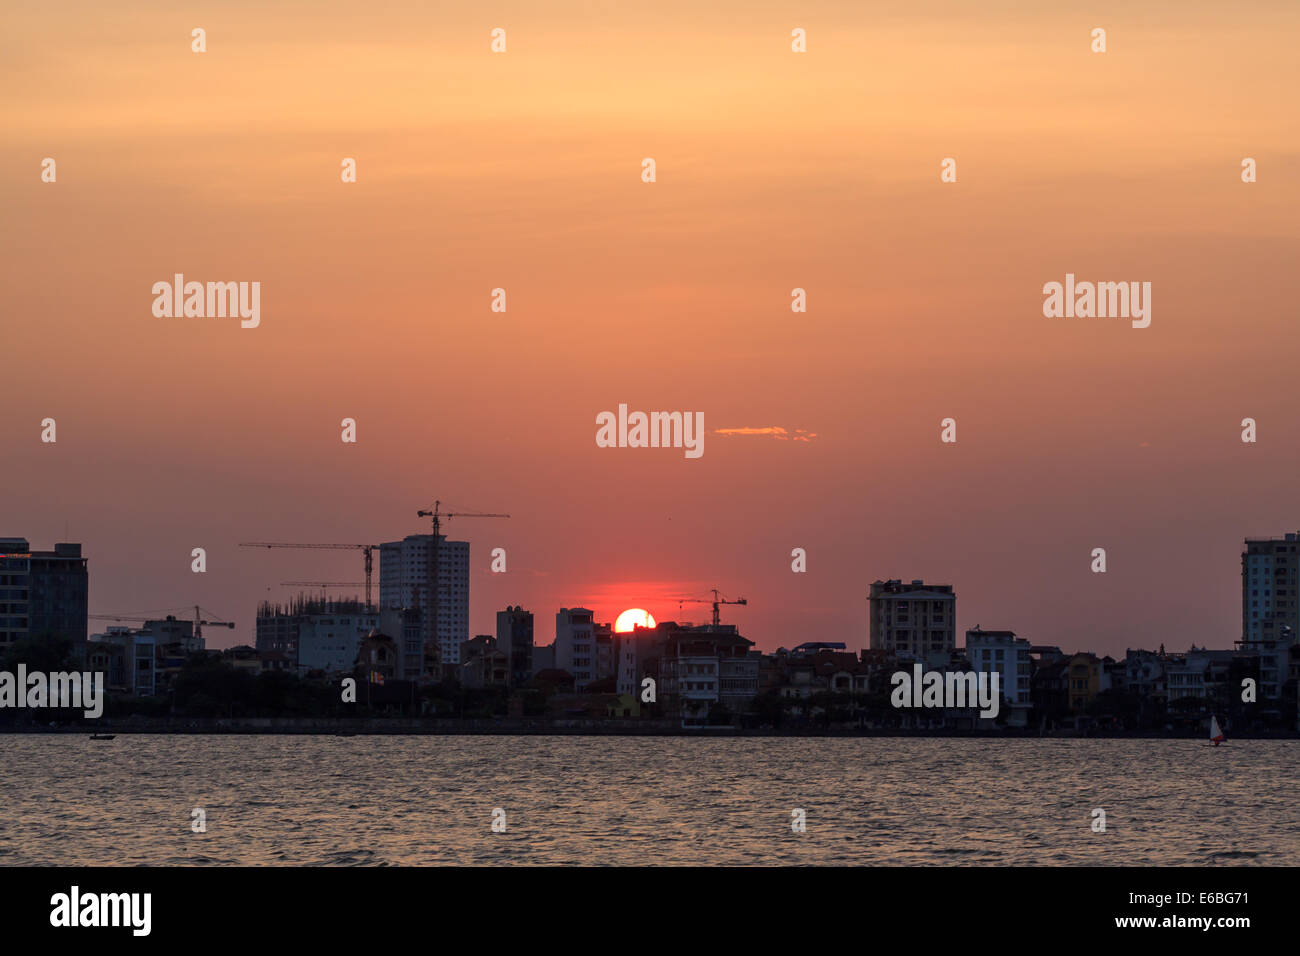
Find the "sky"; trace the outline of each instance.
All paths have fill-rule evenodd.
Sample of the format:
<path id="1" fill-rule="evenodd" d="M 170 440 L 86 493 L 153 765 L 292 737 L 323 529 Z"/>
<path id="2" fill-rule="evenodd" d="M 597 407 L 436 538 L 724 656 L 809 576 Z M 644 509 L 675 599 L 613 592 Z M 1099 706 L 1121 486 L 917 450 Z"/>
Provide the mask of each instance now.
<path id="1" fill-rule="evenodd" d="M 511 514 L 509 519 L 452 519 L 445 530 L 471 544 L 471 634 L 493 632 L 495 610 L 518 603 L 536 612 L 538 642 L 550 642 L 557 607 L 587 605 L 604 621 L 639 606 L 661 619 L 707 621 L 707 588 L 750 602 L 722 610 L 763 651 L 817 639 L 866 646 L 869 583 L 920 578 L 956 587 L 958 626 L 1011 629 L 1035 642 L 1115 654 L 1129 647 L 1229 646 L 1240 634 L 1241 539 L 1299 531 L 1296 375 L 1300 174 L 1296 4 L 1118 3 L 599 3 L 140 3 L 114 3 L 8 3 L 0 13 L 0 87 L 6 91 L 0 152 L 0 309 L 6 390 L 0 418 L 0 535 L 84 544 L 93 614 L 200 605 L 238 625 L 212 644 L 251 643 L 257 602 L 291 597 L 284 580 L 361 581 L 359 554 L 239 549 L 240 540 L 375 543 L 429 530 L 415 512 L 432 504 Z M 237 319 L 154 317 L 152 285 L 180 273 L 195 281 L 260 281 L 261 325 L 244 330 Z M 595 417 L 624 403 L 632 410 L 703 411 L 705 451 L 597 447 Z M 1081 280 L 1151 282 L 1153 323 L 1043 316 L 1044 283 Z M 190 572 L 192 548 L 207 549 L 207 573 Z M 1241 182 L 1242 158 L 1257 160 L 1258 182 Z M 1241 442 L 1242 418 L 1257 420 L 1258 442 Z M 491 53 L 492 28 L 506 29 L 507 52 Z M 496 547 L 507 549 L 507 573 L 488 569 Z M 807 53 L 791 52 L 793 28 L 807 30 Z M 357 420 L 357 443 L 339 440 L 345 417 Z M 940 182 L 943 158 L 956 159 L 957 182 Z M 806 289 L 807 313 L 791 312 L 792 289 Z M 340 181 L 343 158 L 357 160 L 357 182 Z M 792 572 L 792 548 L 806 549 L 807 573 Z M 57 443 L 40 441 L 45 417 L 57 420 Z M 1107 52 L 1091 52 L 1093 28 L 1107 30 Z M 1107 572 L 1091 572 L 1093 548 L 1106 549 Z M 957 420 L 957 442 L 939 441 L 946 417 Z M 506 289 L 507 312 L 491 311 L 492 289 Z M 206 30 L 207 52 L 191 52 L 193 28 Z M 57 181 L 41 182 L 43 158 L 56 159 Z M 656 182 L 641 181 L 643 158 L 656 160 Z"/>

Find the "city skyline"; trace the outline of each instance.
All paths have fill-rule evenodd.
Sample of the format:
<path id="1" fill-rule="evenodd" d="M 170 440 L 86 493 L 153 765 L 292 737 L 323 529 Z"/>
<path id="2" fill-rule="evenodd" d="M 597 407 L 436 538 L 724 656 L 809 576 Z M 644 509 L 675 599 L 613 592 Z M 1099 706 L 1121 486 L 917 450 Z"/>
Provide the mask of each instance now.
<path id="1" fill-rule="evenodd" d="M 812 640 L 843 640 L 850 649 L 886 646 L 886 642 L 877 640 L 870 622 L 869 600 L 879 585 L 901 585 L 901 591 L 906 592 L 910 586 L 923 586 L 927 592 L 933 588 L 946 589 L 948 600 L 956 604 L 956 613 L 949 611 L 942 625 L 950 636 L 973 630 L 1006 629 L 1029 639 L 1032 643 L 1074 648 L 1117 657 L 1130 648 L 1152 648 L 1158 645 L 1167 645 L 1171 651 L 1185 647 L 1233 647 L 1244 638 L 1260 640 L 1258 622 L 1247 632 L 1246 625 L 1250 611 L 1246 603 L 1245 557 L 1250 556 L 1250 574 L 1260 574 L 1261 561 L 1272 563 L 1272 559 L 1261 555 L 1257 546 L 1262 542 L 1295 542 L 1298 532 L 1283 532 L 1276 534 L 1252 536 L 1243 539 L 1239 548 L 1235 584 L 1237 629 L 1230 638 L 1181 640 L 1181 636 L 1156 633 L 1153 639 L 1127 640 L 1120 648 L 1056 639 L 1055 633 L 1031 634 L 1011 620 L 969 621 L 963 613 L 964 599 L 969 600 L 960 587 L 947 582 L 878 578 L 865 587 L 862 631 L 842 634 L 803 632 L 779 638 L 769 644 L 755 639 L 756 649 L 766 652 Z M 473 615 L 465 629 L 465 640 L 474 635 L 495 633 L 496 617 L 503 607 L 517 605 L 541 615 L 544 621 L 554 611 L 568 607 L 590 609 L 596 622 L 613 626 L 621 613 L 631 609 L 646 609 L 655 620 L 685 624 L 703 624 L 709 615 L 710 596 L 702 591 L 692 593 L 680 591 L 671 594 L 661 593 L 657 599 L 631 603 L 614 600 L 610 596 L 652 592 L 655 588 L 672 587 L 664 582 L 640 582 L 631 587 L 614 585 L 603 594 L 597 591 L 589 592 L 587 600 L 557 600 L 552 596 L 542 598 L 540 602 L 510 601 L 487 610 L 488 622 L 477 622 Z M 109 614 L 119 614 L 125 618 L 164 617 L 163 612 L 174 612 L 194 605 L 175 605 L 164 608 L 156 607 L 143 611 L 132 608 L 103 609 L 97 606 L 93 597 L 96 566 L 94 558 L 81 542 L 68 542 L 81 548 L 78 555 L 89 563 L 89 613 L 102 619 Z M 256 644 L 255 611 L 243 616 L 225 612 L 221 617 L 237 622 L 229 633 L 222 631 L 208 636 L 208 645 L 214 649 Z M 334 600 L 363 600 L 362 589 L 336 588 L 325 589 L 295 588 L 269 588 L 256 602 L 284 603 L 296 596 L 325 596 Z M 745 601 L 746 607 L 733 607 L 737 602 L 724 600 L 722 610 L 725 622 L 733 625 L 752 640 L 752 629 L 744 619 L 750 602 Z M 453 562 L 450 581 L 464 581 L 465 542 L 447 537 L 448 552 Z M 395 587 L 397 570 L 384 571 L 382 551 L 374 570 L 376 584 L 392 579 Z M 475 607 L 482 602 L 475 597 L 476 589 L 471 585 L 467 603 L 463 595 L 457 598 L 458 606 Z M 543 625 L 534 638 L 538 645 L 557 636 Z M 1294 627 L 1298 602 L 1292 597 L 1289 611 L 1283 611 Z M 447 659 L 446 649 L 451 644 L 444 637 L 440 642 L 443 660 L 454 663 L 459 653 Z M 407 545 L 429 538 L 426 533 L 406 536 Z M 376 609 L 383 605 L 380 588 L 375 586 Z M 36 541 L 30 541 L 30 548 L 33 552 L 46 550 Z M 350 555 L 345 560 L 335 556 L 329 560 L 336 562 L 343 560 L 360 561 Z M 910 645 L 919 653 L 926 649 L 918 643 Z M 488 573 L 487 578 L 501 578 L 507 575 Z M 98 628 L 92 623 L 87 633 L 95 634 Z M 1271 610 L 1274 598 L 1262 603 Z M 405 558 L 402 564 L 409 564 L 411 559 Z M 384 547 L 396 547 L 401 541 Z M 1257 609 L 1262 601 L 1254 600 Z M 1287 608 L 1285 600 L 1279 607 Z M 56 543 L 49 545 L 51 553 Z M 1295 556 L 1286 560 L 1296 562 Z M 741 592 L 731 592 L 734 597 Z"/>

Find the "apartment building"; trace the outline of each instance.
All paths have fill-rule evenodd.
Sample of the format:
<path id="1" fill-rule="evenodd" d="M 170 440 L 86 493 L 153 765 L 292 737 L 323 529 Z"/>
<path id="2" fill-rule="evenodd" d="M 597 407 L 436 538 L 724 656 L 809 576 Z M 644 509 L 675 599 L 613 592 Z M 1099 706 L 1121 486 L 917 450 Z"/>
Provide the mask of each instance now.
<path id="1" fill-rule="evenodd" d="M 869 599 L 869 647 L 874 650 L 887 650 L 902 658 L 910 658 L 922 661 L 945 661 L 956 648 L 955 594 L 952 585 L 932 585 L 916 579 L 908 583 L 896 580 L 872 582 Z"/>

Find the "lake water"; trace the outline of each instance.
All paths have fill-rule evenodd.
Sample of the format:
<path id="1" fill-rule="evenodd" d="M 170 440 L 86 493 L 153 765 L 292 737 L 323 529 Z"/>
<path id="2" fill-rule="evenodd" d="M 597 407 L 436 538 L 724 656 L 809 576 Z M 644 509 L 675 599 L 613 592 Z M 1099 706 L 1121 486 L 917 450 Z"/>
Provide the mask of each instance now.
<path id="1" fill-rule="evenodd" d="M 1300 741 L 1236 741 L 1216 750 L 1199 741 L 906 739 L 361 736 L 351 737 L 123 735 L 104 743 L 73 735 L 0 735 L 0 865 L 197 864 L 429 865 L 434 864 L 1101 864 L 1105 865 L 1300 864 Z M 191 832 L 191 810 L 206 810 L 207 833 Z M 807 832 L 791 832 L 792 809 L 806 811 Z M 506 832 L 491 832 L 493 808 L 505 810 Z M 1106 832 L 1091 830 L 1094 807 L 1106 811 Z"/>

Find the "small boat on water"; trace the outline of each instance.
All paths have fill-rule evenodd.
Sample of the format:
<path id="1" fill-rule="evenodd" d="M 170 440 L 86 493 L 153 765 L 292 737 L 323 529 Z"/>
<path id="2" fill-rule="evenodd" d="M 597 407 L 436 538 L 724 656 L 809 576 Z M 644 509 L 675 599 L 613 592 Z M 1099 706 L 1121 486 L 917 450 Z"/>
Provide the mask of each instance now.
<path id="1" fill-rule="evenodd" d="M 1213 745 L 1216 747 L 1225 742 L 1226 738 L 1217 721 L 1217 717 L 1212 714 L 1210 728 L 1210 739 Z"/>
<path id="2" fill-rule="evenodd" d="M 115 739 L 115 734 L 93 734 L 89 736 L 91 740 L 111 740 Z"/>

